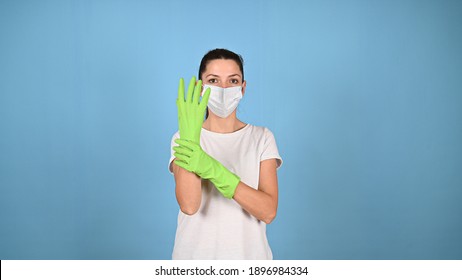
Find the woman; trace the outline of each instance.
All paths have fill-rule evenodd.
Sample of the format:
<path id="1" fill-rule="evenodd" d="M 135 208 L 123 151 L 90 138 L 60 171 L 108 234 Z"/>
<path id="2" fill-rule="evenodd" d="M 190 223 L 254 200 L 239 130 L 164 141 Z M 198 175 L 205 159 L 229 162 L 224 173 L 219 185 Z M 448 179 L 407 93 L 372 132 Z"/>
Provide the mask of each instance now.
<path id="1" fill-rule="evenodd" d="M 236 116 L 236 108 L 246 89 L 242 56 L 225 49 L 215 49 L 207 53 L 202 59 L 199 70 L 199 80 L 196 84 L 195 78 L 191 79 L 185 100 L 184 83 L 181 78 L 177 102 L 179 122 L 179 130 L 172 138 L 172 152 L 169 167 L 175 178 L 177 199 L 180 209 L 173 255 L 173 259 L 272 259 L 272 253 L 266 237 L 266 227 L 276 216 L 278 200 L 277 168 L 282 164 L 273 134 L 268 129 L 243 123 Z M 204 122 L 204 114 L 207 109 L 207 116 Z"/>

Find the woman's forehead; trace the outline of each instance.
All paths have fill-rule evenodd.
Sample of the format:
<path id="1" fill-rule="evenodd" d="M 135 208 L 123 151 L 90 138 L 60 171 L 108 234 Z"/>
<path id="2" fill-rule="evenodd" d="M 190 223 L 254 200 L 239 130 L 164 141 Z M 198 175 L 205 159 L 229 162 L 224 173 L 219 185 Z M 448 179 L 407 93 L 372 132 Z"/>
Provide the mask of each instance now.
<path id="1" fill-rule="evenodd" d="M 211 60 L 207 65 L 205 71 L 208 74 L 225 74 L 229 75 L 234 74 L 242 74 L 238 65 L 234 60 L 228 59 L 214 59 L 216 60 Z"/>

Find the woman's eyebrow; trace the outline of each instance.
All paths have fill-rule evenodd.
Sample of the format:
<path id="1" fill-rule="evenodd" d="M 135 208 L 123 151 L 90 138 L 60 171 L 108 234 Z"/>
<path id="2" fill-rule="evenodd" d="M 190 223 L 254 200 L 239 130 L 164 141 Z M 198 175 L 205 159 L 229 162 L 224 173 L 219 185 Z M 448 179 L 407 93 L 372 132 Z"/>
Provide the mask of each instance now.
<path id="1" fill-rule="evenodd" d="M 210 77 L 211 76 L 216 77 L 220 77 L 220 76 L 213 74 L 209 74 L 205 77 Z M 236 76 L 241 77 L 241 75 L 240 75 L 236 73 L 236 74 L 229 75 L 228 77 L 231 77 Z"/>

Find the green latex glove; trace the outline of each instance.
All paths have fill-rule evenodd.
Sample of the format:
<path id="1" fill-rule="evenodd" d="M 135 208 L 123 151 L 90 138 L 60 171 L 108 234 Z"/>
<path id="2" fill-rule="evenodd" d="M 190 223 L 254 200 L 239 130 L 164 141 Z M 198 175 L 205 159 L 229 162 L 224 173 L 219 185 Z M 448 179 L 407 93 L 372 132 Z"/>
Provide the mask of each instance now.
<path id="1" fill-rule="evenodd" d="M 231 172 L 219 162 L 203 151 L 199 144 L 187 140 L 177 139 L 175 141 L 179 146 L 172 147 L 175 151 L 174 156 L 176 157 L 175 164 L 191 172 L 195 173 L 203 179 L 209 179 L 223 195 L 225 197 L 230 199 L 234 196 L 235 190 L 240 180 L 238 176 Z"/>
<path id="2" fill-rule="evenodd" d="M 186 100 L 184 94 L 184 81 L 182 77 L 179 83 L 177 103 L 178 113 L 178 118 L 180 138 L 183 139 L 192 141 L 196 143 L 200 143 L 200 134 L 210 93 L 209 87 L 205 92 L 201 100 L 200 98 L 202 87 L 202 82 L 200 79 L 196 84 L 196 78 L 192 77 L 189 84 Z"/>

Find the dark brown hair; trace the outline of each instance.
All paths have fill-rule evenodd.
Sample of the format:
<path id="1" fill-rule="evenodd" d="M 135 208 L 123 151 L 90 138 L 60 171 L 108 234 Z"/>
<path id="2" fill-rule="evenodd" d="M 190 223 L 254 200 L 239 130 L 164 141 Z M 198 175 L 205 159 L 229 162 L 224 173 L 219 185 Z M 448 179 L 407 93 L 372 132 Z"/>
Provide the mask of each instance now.
<path id="1" fill-rule="evenodd" d="M 204 56 L 201 61 L 198 74 L 198 79 L 201 79 L 202 74 L 205 72 L 207 64 L 211 61 L 217 59 L 229 59 L 235 61 L 239 67 L 242 74 L 242 83 L 244 80 L 244 73 L 243 66 L 244 62 L 242 56 L 226 49 L 220 49 L 216 48 L 218 49 L 211 50 L 207 53 Z"/>

